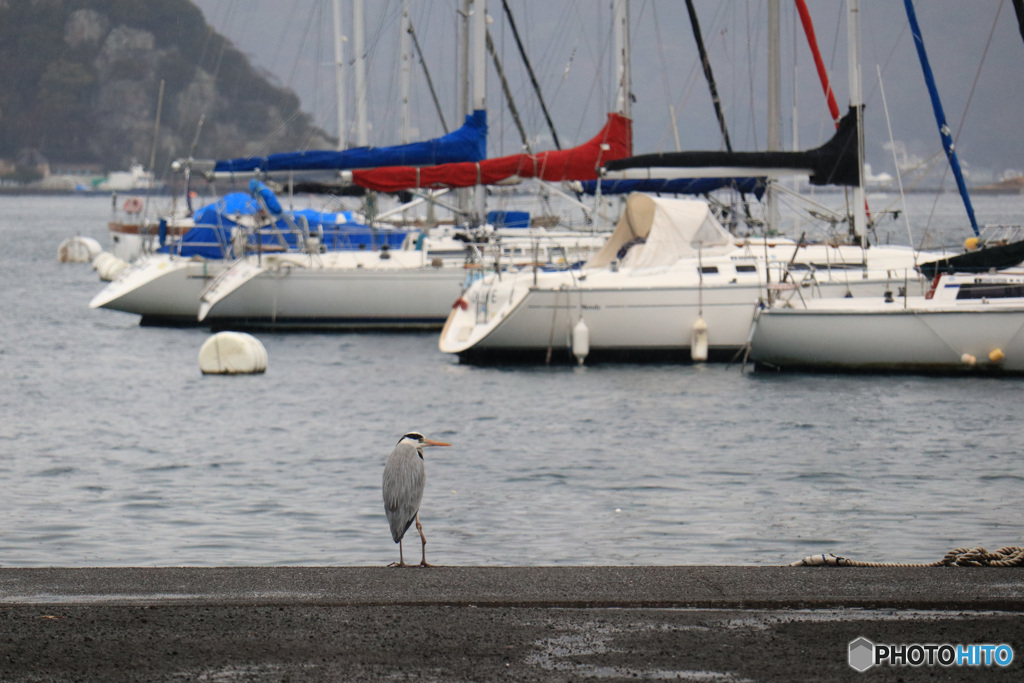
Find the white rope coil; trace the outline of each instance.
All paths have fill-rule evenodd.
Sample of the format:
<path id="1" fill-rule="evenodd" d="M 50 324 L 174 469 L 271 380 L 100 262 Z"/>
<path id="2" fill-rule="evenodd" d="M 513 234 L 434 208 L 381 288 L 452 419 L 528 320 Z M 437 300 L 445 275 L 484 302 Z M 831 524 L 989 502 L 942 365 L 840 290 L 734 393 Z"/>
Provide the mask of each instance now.
<path id="1" fill-rule="evenodd" d="M 790 566 L 825 566 L 848 567 L 939 567 L 943 566 L 974 567 L 1011 567 L 1024 566 L 1024 547 L 1007 546 L 990 553 L 984 547 L 970 548 L 957 548 L 948 552 L 943 559 L 932 563 L 912 563 L 866 562 L 854 560 L 829 553 L 809 556 L 791 564 Z"/>

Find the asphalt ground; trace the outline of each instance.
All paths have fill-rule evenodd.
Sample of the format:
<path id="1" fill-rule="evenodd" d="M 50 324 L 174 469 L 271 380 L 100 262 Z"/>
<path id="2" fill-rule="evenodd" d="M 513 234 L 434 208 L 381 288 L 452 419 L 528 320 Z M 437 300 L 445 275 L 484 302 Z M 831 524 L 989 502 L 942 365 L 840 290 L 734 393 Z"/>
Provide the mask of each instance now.
<path id="1" fill-rule="evenodd" d="M 711 681 L 776 680 L 1022 680 L 1024 653 L 1024 570 L 988 568 L 680 567 L 182 568 L 0 569 L 0 681 L 359 681 L 368 680 L 467 681 L 688 680 Z M 1014 658 L 1008 666 L 873 666 L 861 674 L 849 665 L 849 644 L 862 637 L 876 644 L 1010 645 Z"/>

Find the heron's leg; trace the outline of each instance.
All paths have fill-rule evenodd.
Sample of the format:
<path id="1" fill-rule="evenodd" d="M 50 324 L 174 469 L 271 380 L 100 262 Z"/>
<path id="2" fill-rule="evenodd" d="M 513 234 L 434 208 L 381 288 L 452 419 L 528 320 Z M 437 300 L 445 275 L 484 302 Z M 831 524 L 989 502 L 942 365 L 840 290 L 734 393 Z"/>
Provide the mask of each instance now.
<path id="1" fill-rule="evenodd" d="M 400 559 L 399 563 L 390 563 L 387 567 L 405 567 L 404 558 L 402 548 L 402 543 L 400 539 L 399 543 L 400 551 Z"/>
<path id="2" fill-rule="evenodd" d="M 425 537 L 423 533 L 422 526 L 418 518 L 418 512 L 416 518 L 416 526 L 418 531 L 421 538 L 422 558 L 420 566 L 425 567 L 429 567 L 434 566 L 427 563 L 425 556 L 425 551 L 426 541 Z"/>

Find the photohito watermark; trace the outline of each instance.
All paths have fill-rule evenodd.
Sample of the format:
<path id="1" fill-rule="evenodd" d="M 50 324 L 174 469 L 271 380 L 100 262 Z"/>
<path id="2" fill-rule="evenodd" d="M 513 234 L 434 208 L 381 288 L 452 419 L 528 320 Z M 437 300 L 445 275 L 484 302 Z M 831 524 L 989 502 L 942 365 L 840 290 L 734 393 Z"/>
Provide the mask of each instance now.
<path id="1" fill-rule="evenodd" d="M 1005 667 L 1012 663 L 1014 655 L 1013 649 L 1007 644 L 978 644 L 962 645 L 940 644 L 875 644 L 862 636 L 849 643 L 848 663 L 851 667 L 860 672 L 864 672 L 874 666 L 961 666 L 970 666 L 974 667 L 991 666 Z"/>

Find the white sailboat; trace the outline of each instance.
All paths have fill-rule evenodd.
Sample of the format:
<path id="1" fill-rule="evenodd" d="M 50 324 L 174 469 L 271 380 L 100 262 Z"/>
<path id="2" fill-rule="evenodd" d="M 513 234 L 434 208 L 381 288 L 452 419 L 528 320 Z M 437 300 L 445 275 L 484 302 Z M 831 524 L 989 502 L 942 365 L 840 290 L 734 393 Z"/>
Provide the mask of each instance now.
<path id="1" fill-rule="evenodd" d="M 658 198 L 631 194 L 620 222 L 602 250 L 578 271 L 537 272 L 527 269 L 516 274 L 490 275 L 474 283 L 453 307 L 439 341 L 439 349 L 468 361 L 511 358 L 539 360 L 574 355 L 581 351 L 575 343 L 581 320 L 589 339 L 583 354 L 632 359 L 656 357 L 680 360 L 689 359 L 694 328 L 702 319 L 709 353 L 715 357 L 730 357 L 746 344 L 755 307 L 769 287 L 799 288 L 808 296 L 862 296 L 877 293 L 903 280 L 916 258 L 911 247 L 864 248 L 854 245 L 800 244 L 788 238 L 736 238 L 722 227 L 705 201 Z M 780 285 L 786 271 L 796 275 Z"/>
<path id="2" fill-rule="evenodd" d="M 367 254 L 384 247 L 401 248 L 409 235 L 408 231 L 375 229 L 367 226 L 360 216 L 351 212 L 323 212 L 307 209 L 286 212 L 266 185 L 253 181 L 249 193 L 230 193 L 220 200 L 196 210 L 194 225 L 177 240 L 168 239 L 157 251 L 143 256 L 119 273 L 116 278 L 91 300 L 90 308 L 103 308 L 141 315 L 143 325 L 195 325 L 200 295 L 208 283 L 227 269 L 234 261 L 235 255 L 253 254 L 258 259 L 273 255 L 288 255 L 297 262 L 313 263 L 319 256 L 342 250 L 364 250 Z"/>
<path id="3" fill-rule="evenodd" d="M 217 328 L 316 329 L 441 327 L 453 303 L 487 260 L 495 262 L 497 271 L 533 262 L 561 268 L 588 259 L 604 242 L 604 234 L 533 227 L 501 230 L 486 226 L 462 231 L 471 243 L 455 242 L 457 250 L 443 245 L 455 236 L 451 230 L 430 229 L 420 250 L 371 254 L 328 254 L 310 261 L 289 255 L 259 259 L 249 255 L 218 277 L 202 292 L 198 320 Z M 468 212 L 481 219 L 483 195 L 480 186 L 524 176 L 561 180 L 595 176 L 599 158 L 628 154 L 629 121 L 613 114 L 604 128 L 590 141 L 572 149 L 478 160 L 474 162 L 427 165 L 395 165 L 345 172 L 343 176 L 370 190 L 391 191 L 476 186 L 477 204 Z M 485 70 L 486 15 L 483 0 L 474 0 L 472 23 L 474 65 L 473 82 L 473 109 L 481 115 L 485 112 L 486 87 Z"/>
<path id="4" fill-rule="evenodd" d="M 566 267 L 586 259 L 604 243 L 601 235 L 531 228 L 522 230 L 477 229 L 476 233 L 487 241 L 469 244 L 455 238 L 452 230 L 431 233 L 417 250 L 414 239 L 403 249 L 373 251 L 336 251 L 311 257 L 289 253 L 259 257 L 252 254 L 238 260 L 206 285 L 198 297 L 197 320 L 214 328 L 294 330 L 361 329 L 437 329 L 442 326 L 453 304 L 469 283 L 487 268 L 502 270 L 530 263 L 542 263 L 549 267 Z"/>
<path id="5" fill-rule="evenodd" d="M 863 372 L 944 373 L 1024 373 L 1024 271 L 1017 270 L 992 273 L 942 273 L 925 296 L 887 296 L 850 299 L 835 298 L 799 301 L 760 310 L 755 320 L 749 356 L 758 369 Z"/>
<path id="6" fill-rule="evenodd" d="M 1024 271 L 1019 266 L 1024 258 L 1024 232 L 1018 227 L 998 226 L 979 231 L 932 75 L 912 2 L 904 3 L 943 143 L 975 235 L 966 242 L 972 247 L 960 255 L 920 265 L 921 272 L 934 280 L 925 296 L 909 296 L 904 288 L 895 298 L 889 290 L 884 296 L 858 300 L 782 298 L 758 311 L 753 324 L 749 356 L 758 368 L 830 371 L 939 373 L 1024 373 Z"/>
<path id="7" fill-rule="evenodd" d="M 753 175 L 810 174 L 813 182 L 852 184 L 856 245 L 803 244 L 782 238 L 736 240 L 722 229 L 703 202 L 657 199 L 633 194 L 607 247 L 578 272 L 523 274 L 487 278 L 475 282 L 452 311 L 439 340 L 440 351 L 458 354 L 461 360 L 543 359 L 597 356 L 633 359 L 650 357 L 703 360 L 709 356 L 729 358 L 746 345 L 755 307 L 769 287 L 799 287 L 809 296 L 857 296 L 877 294 L 909 277 L 923 289 L 926 283 L 912 272 L 919 256 L 909 247 L 865 247 L 861 164 L 859 76 L 851 76 L 851 111 L 830 143 L 805 153 L 683 153 L 637 157 L 607 164 L 634 178 L 667 177 L 678 169 L 650 168 L 671 157 L 683 159 L 683 177 Z M 851 64 L 856 64 L 856 50 L 851 41 Z M 643 242 L 620 254 L 631 241 Z M 940 255 L 922 255 L 926 261 Z"/>
<path id="8" fill-rule="evenodd" d="M 256 206 L 227 206 L 230 195 L 213 206 L 225 205 L 207 220 L 198 220 L 206 235 L 200 248 L 188 239 L 200 231 L 194 229 L 177 244 L 153 254 L 135 264 L 93 298 L 89 306 L 139 314 L 144 325 L 198 325 L 201 297 L 209 285 L 210 297 L 203 318 L 214 304 L 231 297 L 222 307 L 230 317 L 250 295 L 228 297 L 251 283 L 254 290 L 263 287 L 256 275 L 261 272 L 274 281 L 295 270 L 324 271 L 326 266 L 346 264 L 357 270 L 394 272 L 401 267 L 433 266 L 437 248 L 459 254 L 458 271 L 449 268 L 444 277 L 445 310 L 460 289 L 451 292 L 451 282 L 464 283 L 462 254 L 467 251 L 467 245 L 441 233 L 420 241 L 403 239 L 410 233 L 379 222 L 372 228 L 364 224 L 361 216 L 318 214 L 302 221 L 299 212 L 285 212 L 268 188 L 252 179 L 249 191 Z M 254 168 L 285 173 L 291 188 L 293 171 L 334 174 L 338 169 L 393 164 L 395 159 L 412 159 L 425 164 L 476 159 L 483 153 L 486 122 L 484 111 L 467 114 L 464 126 L 440 138 L 389 147 L 301 151 L 257 157 L 209 162 L 210 172 L 251 175 Z M 374 239 L 356 244 L 326 239 L 351 223 L 356 223 Z M 247 314 L 247 319 L 258 319 L 267 308 L 261 304 Z M 289 291 L 278 297 L 276 291 L 268 303 L 293 299 Z M 288 287 L 309 282 L 308 277 L 289 278 Z M 360 253 L 336 258 L 333 252 L 350 249 Z M 337 4 L 335 32 L 340 33 Z M 337 51 L 342 43 L 339 34 L 334 42 Z M 431 281 L 438 279 L 434 270 L 429 271 Z M 307 292 L 295 296 L 309 300 Z M 345 126 L 339 122 L 343 141 Z M 302 314 L 307 321 L 318 317 Z M 339 78 L 342 60 L 338 58 Z M 269 321 L 278 320 L 272 312 Z"/>

